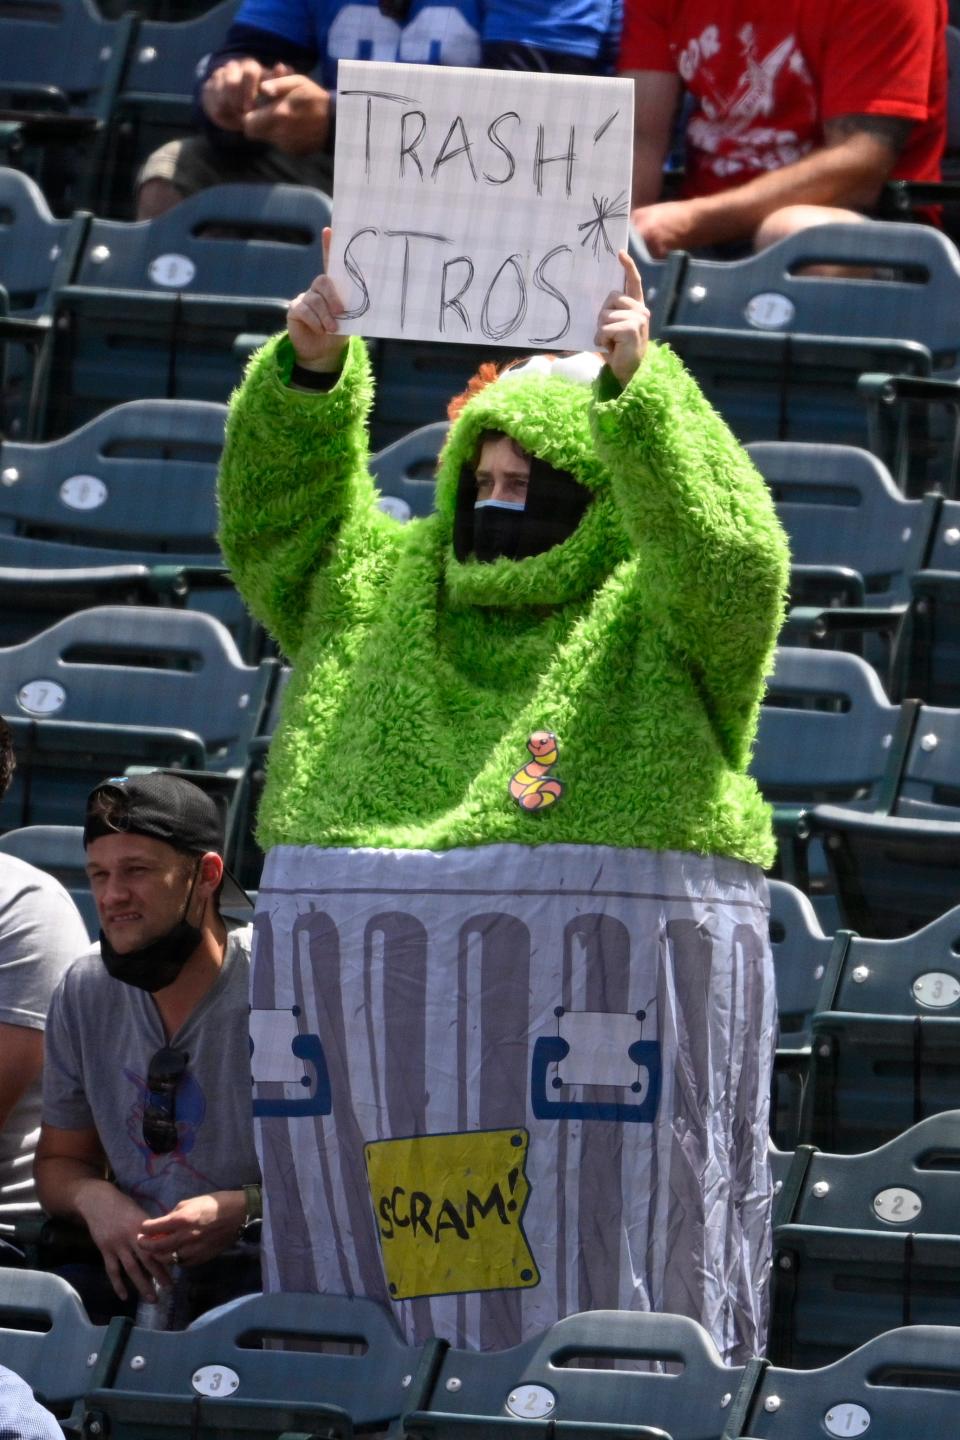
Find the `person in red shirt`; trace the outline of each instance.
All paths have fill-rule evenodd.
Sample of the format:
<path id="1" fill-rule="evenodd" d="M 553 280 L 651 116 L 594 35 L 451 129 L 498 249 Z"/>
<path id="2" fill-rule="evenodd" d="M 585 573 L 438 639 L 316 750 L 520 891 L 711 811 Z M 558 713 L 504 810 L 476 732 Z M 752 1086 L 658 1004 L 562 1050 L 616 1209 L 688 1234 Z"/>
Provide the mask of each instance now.
<path id="1" fill-rule="evenodd" d="M 635 83 L 635 134 L 632 224 L 656 259 L 673 250 L 745 243 L 759 249 L 806 225 L 865 219 L 888 178 L 937 180 L 946 133 L 946 0 L 627 0 L 620 67 Z M 679 200 L 660 201 L 663 168 L 683 87 L 692 99 L 685 128 L 686 174 Z"/>

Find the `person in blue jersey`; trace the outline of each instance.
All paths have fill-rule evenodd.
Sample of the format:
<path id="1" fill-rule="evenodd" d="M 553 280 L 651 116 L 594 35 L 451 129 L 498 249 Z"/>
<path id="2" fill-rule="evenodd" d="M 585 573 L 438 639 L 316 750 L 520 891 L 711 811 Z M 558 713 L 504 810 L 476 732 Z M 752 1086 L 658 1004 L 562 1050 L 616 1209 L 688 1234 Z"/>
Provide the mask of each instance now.
<path id="1" fill-rule="evenodd" d="M 185 197 L 211 185 L 235 180 L 298 183 L 332 191 L 334 108 L 337 63 L 341 58 L 578 73 L 609 73 L 619 42 L 622 0 L 536 0 L 524 6 L 468 0 L 439 3 L 422 0 L 243 0 L 221 48 L 207 58 L 196 86 L 199 133 L 163 145 L 147 159 L 137 179 L 137 219 L 150 219 L 172 208 Z"/>

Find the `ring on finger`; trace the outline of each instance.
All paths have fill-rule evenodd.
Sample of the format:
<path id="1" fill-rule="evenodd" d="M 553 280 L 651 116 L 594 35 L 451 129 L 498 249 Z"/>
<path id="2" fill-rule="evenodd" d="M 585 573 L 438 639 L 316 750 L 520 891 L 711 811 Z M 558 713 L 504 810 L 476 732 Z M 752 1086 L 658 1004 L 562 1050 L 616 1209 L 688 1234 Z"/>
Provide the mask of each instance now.
<path id="1" fill-rule="evenodd" d="M 171 1253 L 171 1260 L 174 1265 L 180 1265 L 181 1263 L 180 1255 L 178 1250 L 174 1249 Z"/>

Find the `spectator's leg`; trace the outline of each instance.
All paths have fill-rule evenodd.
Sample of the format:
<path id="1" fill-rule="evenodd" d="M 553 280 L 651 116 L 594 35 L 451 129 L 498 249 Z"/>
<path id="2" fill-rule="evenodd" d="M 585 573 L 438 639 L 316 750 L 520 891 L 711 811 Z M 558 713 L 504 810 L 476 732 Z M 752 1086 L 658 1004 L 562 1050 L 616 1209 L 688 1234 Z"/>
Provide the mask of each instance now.
<path id="1" fill-rule="evenodd" d="M 149 219 L 166 212 L 188 196 L 217 184 L 243 182 L 302 184 L 332 192 L 333 158 L 330 154 L 286 155 L 270 147 L 238 147 L 232 150 L 218 149 L 204 135 L 194 135 L 185 139 L 168 142 L 147 158 L 137 178 L 137 220 Z"/>
<path id="2" fill-rule="evenodd" d="M 851 223 L 862 223 L 867 218 L 862 214 L 846 208 L 799 204 L 784 207 L 771 213 L 762 222 L 754 234 L 753 246 L 757 252 L 803 229 L 826 224 Z"/>

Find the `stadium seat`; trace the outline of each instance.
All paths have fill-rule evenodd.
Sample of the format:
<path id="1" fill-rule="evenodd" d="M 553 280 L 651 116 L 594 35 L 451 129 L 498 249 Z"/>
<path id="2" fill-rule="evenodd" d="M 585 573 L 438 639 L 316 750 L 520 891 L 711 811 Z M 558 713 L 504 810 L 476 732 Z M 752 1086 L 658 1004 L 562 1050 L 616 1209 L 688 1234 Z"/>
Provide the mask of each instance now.
<path id="1" fill-rule="evenodd" d="M 77 1293 L 60 1277 L 42 1272 L 0 1267 L 0 1362 L 20 1375 L 34 1390 L 38 1400 L 59 1415 L 66 1415 L 74 1401 L 113 1373 L 123 1341 L 123 1327 L 115 1325 L 109 1330 L 91 1325 Z M 11 1437 L 15 1433 L 9 1417 L 5 1417 L 4 1424 Z"/>
<path id="2" fill-rule="evenodd" d="M 841 800 L 858 811 L 888 810 L 895 795 L 917 707 L 908 701 L 896 706 L 887 700 L 875 671 L 860 658 L 846 653 L 779 647 L 762 710 L 750 770 L 765 797 L 775 805 L 775 826 L 780 842 L 779 875 L 806 890 L 811 874 L 823 889 L 826 870 L 821 856 L 809 853 L 801 824 L 807 808 L 821 802 Z"/>
<path id="3" fill-rule="evenodd" d="M 145 549 L 155 555 L 169 553 L 180 561 L 219 561 L 215 484 L 226 416 L 226 405 L 195 401 L 135 400 L 108 410 L 62 438 L 44 443 L 0 442 L 0 530 L 33 538 L 112 547 L 127 557 Z"/>
<path id="4" fill-rule="evenodd" d="M 924 566 L 910 577 L 912 603 L 909 610 L 907 636 L 901 659 L 904 672 L 901 689 L 935 706 L 960 708 L 960 501 L 948 500 L 942 503 L 934 539 Z"/>
<path id="5" fill-rule="evenodd" d="M 0 830 L 36 823 L 75 824 L 91 787 L 106 776 L 122 773 L 130 765 L 213 771 L 235 788 L 243 772 L 249 738 L 258 731 L 277 667 L 275 660 L 245 667 L 227 630 L 211 617 L 169 610 L 108 606 L 71 615 L 26 643 L 0 651 L 0 708 L 12 730 L 19 766 L 0 808 Z"/>
<path id="6" fill-rule="evenodd" d="M 8 831 L 0 836 L 0 854 L 12 855 L 54 876 L 67 890 L 80 912 L 92 941 L 97 938 L 99 927 L 96 909 L 86 875 L 82 825 L 35 825 Z"/>
<path id="7" fill-rule="evenodd" d="M 45 335 L 49 321 L 47 313 L 50 291 L 72 279 L 90 217 L 80 213 L 69 220 L 54 219 L 39 186 L 25 174 L 8 167 L 0 167 L 0 432 L 13 433 L 22 426 L 29 409 L 29 379 L 32 373 L 32 360 Z"/>
<path id="8" fill-rule="evenodd" d="M 830 1365 L 812 1370 L 779 1368 L 757 1361 L 735 1399 L 724 1440 L 810 1440 L 812 1436 L 846 1437 L 868 1435 L 870 1440 L 902 1440 L 906 1434 L 926 1438 L 949 1433 L 955 1421 L 957 1388 L 960 1381 L 960 1329 L 948 1326 L 914 1325 L 888 1331 Z"/>
<path id="9" fill-rule="evenodd" d="M 137 18 L 132 12 L 107 20 L 90 0 L 35 0 L 29 4 L 3 0 L 0 4 L 0 113 L 9 123 L 9 132 L 16 140 L 20 158 L 43 186 L 48 198 L 56 197 L 59 214 L 88 203 L 87 184 L 99 171 L 106 134 L 106 126 L 136 31 Z"/>
<path id="10" fill-rule="evenodd" d="M 447 435 L 448 425 L 445 420 L 419 427 L 391 443 L 371 457 L 370 468 L 381 494 L 381 506 L 401 520 L 429 514 L 434 506 L 434 483 L 438 456 Z"/>
<path id="11" fill-rule="evenodd" d="M 785 882 L 770 880 L 770 941 L 775 973 L 778 1011 L 778 1034 L 771 1108 L 771 1132 L 776 1144 L 783 1150 L 792 1149 L 798 1139 L 802 1104 L 810 1053 L 810 1024 L 834 942 L 832 937 L 824 935 L 812 904 L 803 893 Z"/>
<path id="12" fill-rule="evenodd" d="M 176 17 L 146 16 L 142 19 L 111 112 L 108 138 L 95 207 L 97 214 L 127 218 L 132 211 L 135 174 L 143 160 L 157 147 L 194 129 L 194 89 L 198 67 L 210 53 L 220 48 L 238 7 L 238 0 L 221 0 L 198 13 Z"/>
<path id="13" fill-rule="evenodd" d="M 886 938 L 907 935 L 935 919 L 960 901 L 960 787 L 957 775 L 957 757 L 960 744 L 960 711 L 926 706 L 919 708 L 889 805 L 880 802 L 871 816 L 855 813 L 842 805 L 817 805 L 804 816 L 803 827 L 825 847 L 843 924 L 867 936 Z M 906 712 L 911 702 L 902 702 Z"/>
<path id="14" fill-rule="evenodd" d="M 129 223 L 96 219 L 91 224 L 74 283 L 59 288 L 53 298 L 53 322 L 42 356 L 42 383 L 34 431 L 46 437 L 71 429 L 108 407 L 127 399 L 180 397 L 225 402 L 239 378 L 239 363 L 234 351 L 235 337 L 244 332 L 271 333 L 283 327 L 289 299 L 309 284 L 322 266 L 321 231 L 330 219 L 330 199 L 307 186 L 220 185 L 200 191 L 155 220 Z"/>
<path id="15" fill-rule="evenodd" d="M 848 603 L 849 569 L 861 577 L 864 602 L 872 606 L 906 605 L 910 598 L 909 576 L 924 565 L 932 540 L 940 503 L 939 495 L 913 500 L 904 498 L 881 461 L 859 447 L 801 442 L 757 442 L 746 448 L 770 488 L 778 515 L 789 537 L 792 563 L 805 569 L 791 586 L 791 603 L 804 605 Z M 806 567 L 823 567 L 814 590 Z M 834 587 L 829 571 L 840 571 Z"/>
<path id="16" fill-rule="evenodd" d="M 960 256 L 951 241 L 931 227 L 877 222 L 871 225 L 828 225 L 803 230 L 740 262 L 689 259 L 668 322 L 660 333 L 684 360 L 742 440 L 805 439 L 865 445 L 868 438 L 865 413 L 855 394 L 856 380 L 864 371 L 953 376 L 958 361 L 952 319 L 960 292 Z M 817 263 L 871 268 L 888 278 L 840 278 L 801 273 Z"/>
<path id="17" fill-rule="evenodd" d="M 865 373 L 857 381 L 857 394 L 865 406 L 869 449 L 887 464 L 897 485 L 905 494 L 914 496 L 935 489 L 950 498 L 957 498 L 960 481 L 960 385 L 954 380 L 920 376 Z"/>
<path id="18" fill-rule="evenodd" d="M 599 1311 L 569 1316 L 531 1340 L 511 1349 L 487 1352 L 447 1350 L 427 1408 L 405 1416 L 404 1435 L 435 1440 L 481 1440 L 507 1434 L 537 1440 L 566 1436 L 616 1436 L 628 1440 L 719 1440 L 730 1404 L 744 1375 L 743 1367 L 724 1366 L 708 1335 L 689 1318 L 660 1314 Z"/>
<path id="19" fill-rule="evenodd" d="M 955 1324 L 960 1318 L 957 1296 L 960 1264 L 960 1111 L 953 1110 L 926 1120 L 877 1149 L 858 1155 L 822 1154 L 805 1145 L 797 1150 L 791 1171 L 778 1198 L 774 1226 L 774 1309 L 769 1353 L 777 1363 L 806 1367 L 827 1364 L 881 1332 L 903 1324 Z"/>
<path id="20" fill-rule="evenodd" d="M 437 1363 L 438 1341 L 416 1348 L 406 1346 L 390 1314 L 370 1300 L 312 1294 L 282 1293 L 247 1297 L 208 1312 L 183 1332 L 131 1329 L 121 1362 L 110 1380 L 86 1392 L 82 1418 L 84 1435 L 109 1434 L 112 1440 L 168 1440 L 174 1436 L 204 1440 L 230 1436 L 277 1440 L 278 1436 L 350 1437 L 382 1427 L 425 1399 Z"/>
<path id="21" fill-rule="evenodd" d="M 957 1078 L 960 1059 L 960 913 L 959 906 L 905 938 L 876 940 L 841 931 L 824 979 L 812 1025 L 811 1071 L 802 1137 L 827 1150 L 848 1153 L 880 1145 L 919 1120 L 956 1106 L 960 1100 Z"/>

